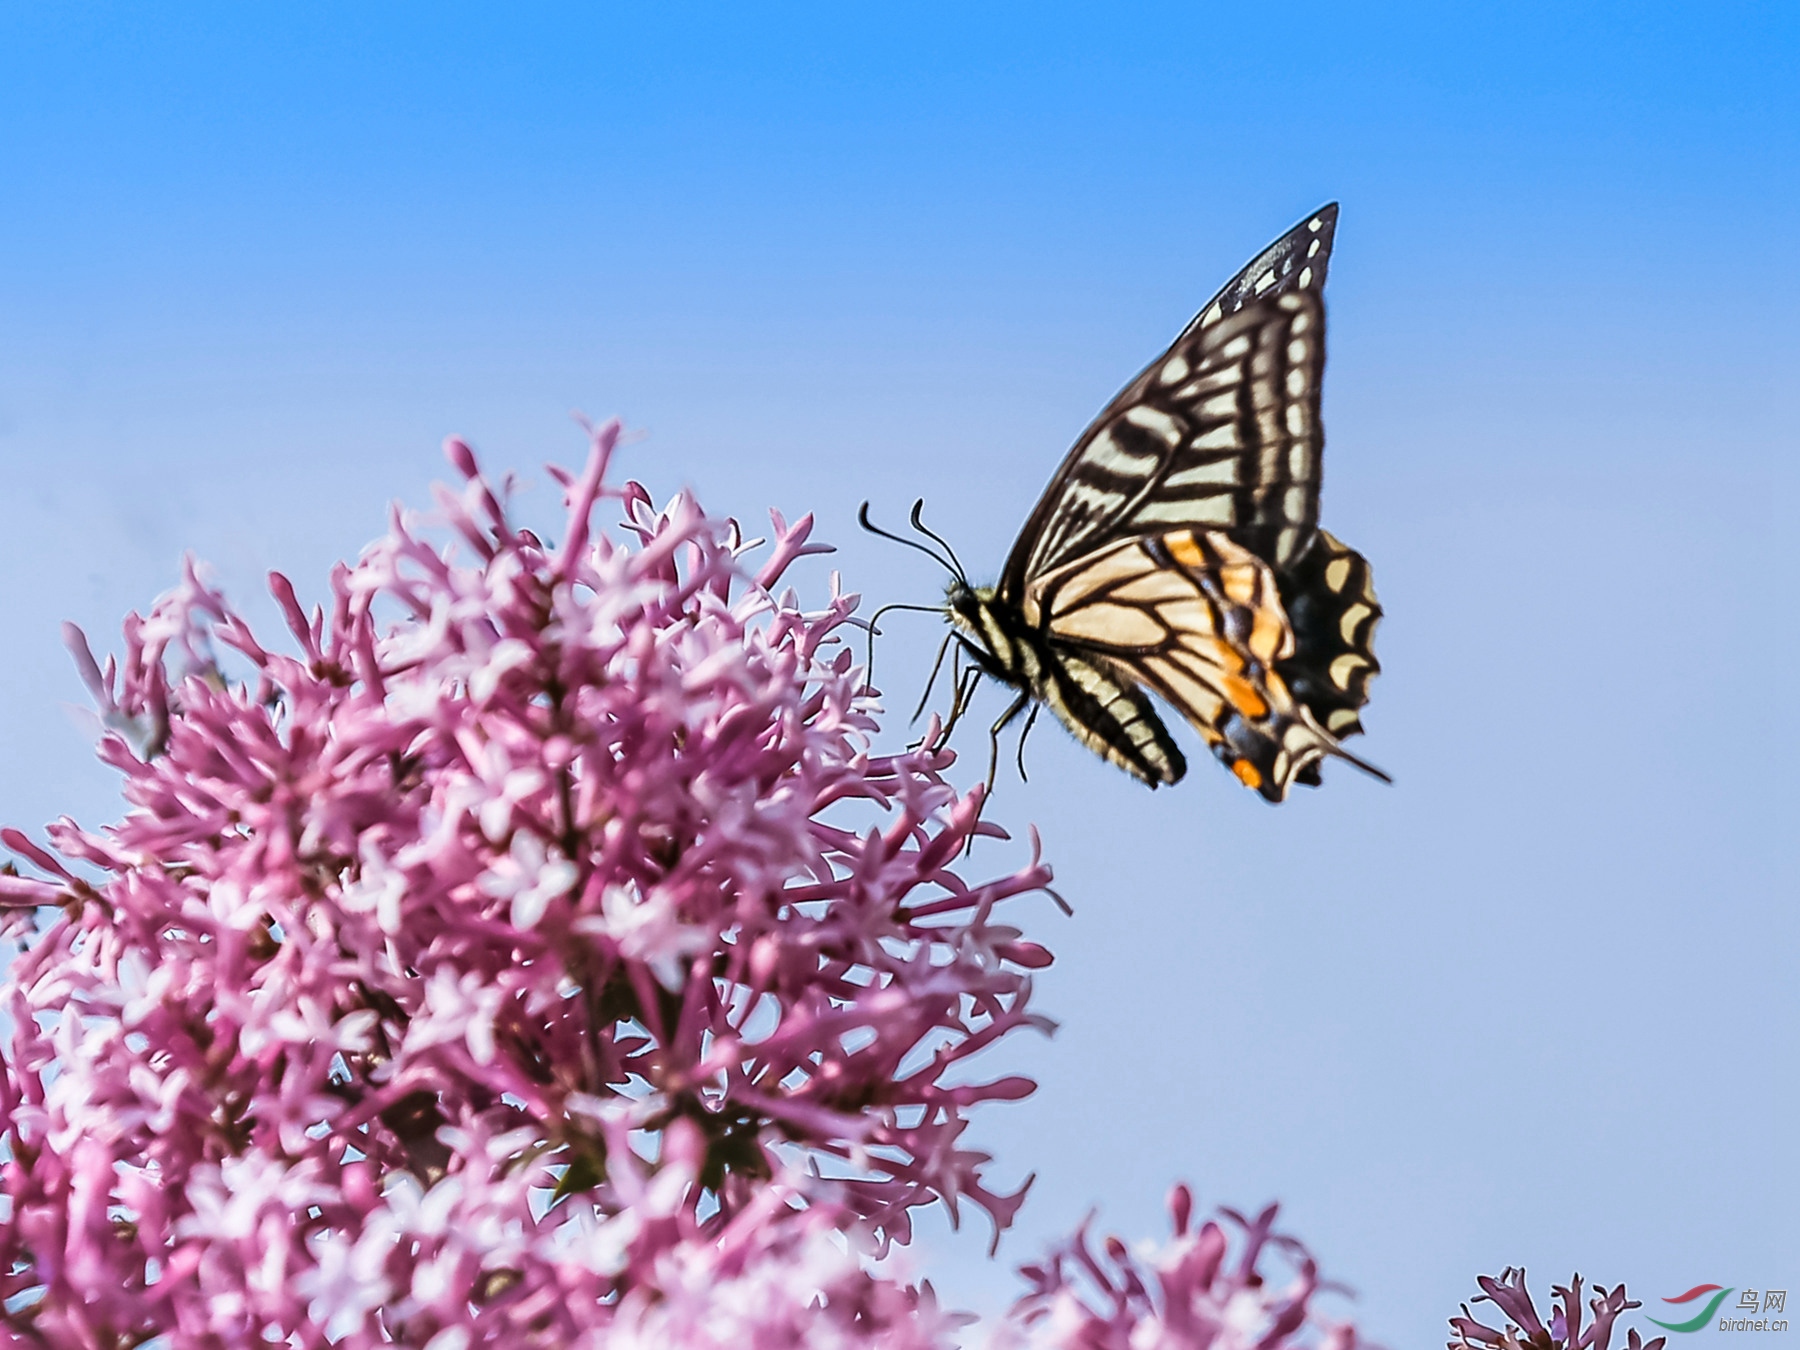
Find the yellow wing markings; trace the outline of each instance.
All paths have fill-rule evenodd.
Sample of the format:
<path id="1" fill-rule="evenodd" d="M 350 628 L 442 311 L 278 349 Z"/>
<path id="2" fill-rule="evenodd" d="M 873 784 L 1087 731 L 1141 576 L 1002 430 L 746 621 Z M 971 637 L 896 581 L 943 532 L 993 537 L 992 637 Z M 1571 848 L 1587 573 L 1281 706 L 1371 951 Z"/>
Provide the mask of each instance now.
<path id="1" fill-rule="evenodd" d="M 1047 593 L 1054 594 L 1053 617 L 1068 612 L 1101 590 L 1134 578 L 1142 578 L 1145 574 L 1142 564 L 1127 547 L 1117 546 L 1071 563 L 1033 584 L 1023 598 L 1022 607 L 1027 623 L 1035 628 L 1041 621 L 1040 599 Z"/>
<path id="2" fill-rule="evenodd" d="M 1094 600 L 1073 609 L 1053 621 L 1052 630 L 1058 636 L 1096 646 L 1114 648 L 1147 648 L 1161 645 L 1169 637 L 1169 630 L 1154 607 Z"/>
<path id="3" fill-rule="evenodd" d="M 1368 701 L 1370 682 L 1381 669 L 1373 651 L 1374 634 L 1382 615 L 1367 560 L 1329 533 L 1320 529 L 1308 551 L 1280 579 L 1297 650 L 1281 660 L 1280 671 L 1292 692 L 1334 736 L 1341 738 L 1361 733 L 1360 710 Z"/>
<path id="4" fill-rule="evenodd" d="M 1274 665 L 1294 651 L 1294 639 L 1271 567 L 1221 532 L 1187 529 L 1119 542 L 1034 581 L 1023 601 L 1026 617 L 1054 642 L 1079 647 L 1126 678 L 1154 689 L 1189 721 L 1242 781 L 1276 801 L 1295 776 L 1325 755 L 1340 753 L 1335 739 L 1293 696 Z"/>

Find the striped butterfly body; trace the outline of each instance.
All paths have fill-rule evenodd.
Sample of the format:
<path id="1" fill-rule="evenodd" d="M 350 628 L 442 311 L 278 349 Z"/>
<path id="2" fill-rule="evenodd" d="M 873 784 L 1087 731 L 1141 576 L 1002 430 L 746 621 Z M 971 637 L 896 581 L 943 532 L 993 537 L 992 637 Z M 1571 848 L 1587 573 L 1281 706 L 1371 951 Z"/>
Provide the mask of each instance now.
<path id="1" fill-rule="evenodd" d="M 1276 803 L 1294 782 L 1317 786 L 1321 761 L 1336 756 L 1385 778 L 1339 744 L 1357 731 L 1377 663 L 1370 644 L 1379 613 L 1366 560 L 1318 526 L 1321 459 L 1320 387 L 1324 360 L 1324 286 L 1338 210 L 1330 204 L 1276 240 L 1225 286 L 1165 351 L 1111 401 L 1075 443 L 1026 522 L 996 586 L 975 588 L 958 572 L 947 593 L 954 636 L 977 670 L 1016 690 L 1017 696 L 993 728 L 995 735 L 1032 702 L 1048 708 L 1083 744 L 1153 787 L 1181 779 L 1186 762 L 1148 697 L 1151 690 L 1183 715 L 1241 782 Z M 952 723 L 968 702 L 960 687 Z"/>

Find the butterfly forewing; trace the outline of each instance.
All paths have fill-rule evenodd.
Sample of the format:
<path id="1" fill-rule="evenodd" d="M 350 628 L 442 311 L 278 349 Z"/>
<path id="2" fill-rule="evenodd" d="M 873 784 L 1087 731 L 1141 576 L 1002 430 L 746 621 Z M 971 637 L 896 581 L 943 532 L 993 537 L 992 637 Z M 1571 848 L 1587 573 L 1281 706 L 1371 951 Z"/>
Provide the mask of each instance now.
<path id="1" fill-rule="evenodd" d="M 1322 291 L 1326 280 L 1338 216 L 1338 205 L 1332 202 L 1292 228 L 1238 272 L 1196 316 L 1182 336 L 1233 313 L 1252 300 L 1271 299 L 1294 290 Z"/>
<path id="2" fill-rule="evenodd" d="M 1319 409 L 1324 353 L 1323 301 L 1313 290 L 1290 289 L 1272 297 L 1250 300 L 1212 324 L 1197 324 L 1114 399 L 1071 450 L 1034 512 L 1008 563 L 1002 592 L 1021 596 L 1033 578 L 1116 541 L 1182 526 L 1227 530 L 1277 566 L 1304 549 L 1317 520 L 1322 438 Z"/>

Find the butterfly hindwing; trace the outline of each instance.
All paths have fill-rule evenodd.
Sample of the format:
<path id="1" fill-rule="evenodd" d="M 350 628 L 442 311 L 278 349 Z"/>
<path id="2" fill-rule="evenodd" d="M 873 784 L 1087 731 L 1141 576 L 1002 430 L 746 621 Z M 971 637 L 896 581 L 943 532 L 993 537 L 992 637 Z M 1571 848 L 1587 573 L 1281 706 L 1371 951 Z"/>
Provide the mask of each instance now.
<path id="1" fill-rule="evenodd" d="M 1310 710 L 1317 721 L 1339 740 L 1362 731 L 1359 712 L 1368 701 L 1369 682 L 1381 670 L 1373 650 L 1373 634 L 1382 612 L 1374 590 L 1370 566 L 1361 555 L 1321 529 L 1303 555 L 1276 576 L 1281 598 L 1295 636 L 1295 650 L 1276 667 L 1296 699 Z"/>
<path id="2" fill-rule="evenodd" d="M 1271 567 L 1220 531 L 1181 530 L 1124 541 L 1071 563 L 1034 583 L 1025 600 L 1024 617 L 1046 635 L 1051 653 L 1109 667 L 1158 692 L 1194 726 L 1239 778 L 1271 801 L 1282 801 L 1291 782 L 1304 777 L 1324 755 L 1339 753 L 1334 740 L 1294 698 L 1276 667 L 1296 650 Z"/>

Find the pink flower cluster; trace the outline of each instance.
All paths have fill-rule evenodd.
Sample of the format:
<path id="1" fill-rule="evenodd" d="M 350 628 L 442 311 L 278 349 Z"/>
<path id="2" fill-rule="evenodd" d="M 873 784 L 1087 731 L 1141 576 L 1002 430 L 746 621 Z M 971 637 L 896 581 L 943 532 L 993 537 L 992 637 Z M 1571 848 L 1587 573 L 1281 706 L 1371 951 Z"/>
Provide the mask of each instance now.
<path id="1" fill-rule="evenodd" d="M 1174 1233 L 1167 1243 L 1133 1251 L 1118 1237 L 1108 1237 L 1095 1254 L 1084 1226 L 1043 1264 L 1022 1270 L 1033 1290 L 1012 1309 L 1013 1325 L 1002 1334 L 999 1345 L 1029 1350 L 1352 1350 L 1362 1345 L 1352 1324 L 1325 1319 L 1311 1304 L 1320 1284 L 1316 1263 L 1300 1242 L 1273 1231 L 1277 1208 L 1269 1205 L 1253 1222 L 1226 1208 L 1220 1215 L 1242 1233 L 1235 1247 L 1223 1226 L 1211 1219 L 1193 1228 L 1193 1201 L 1186 1186 L 1177 1186 L 1168 1198 Z M 1261 1267 L 1269 1253 L 1278 1252 L 1292 1269 L 1284 1282 L 1273 1281 Z"/>
<path id="2" fill-rule="evenodd" d="M 1499 1277 L 1481 1276 L 1476 1281 L 1482 1292 L 1474 1301 L 1492 1303 L 1502 1315 L 1503 1328 L 1490 1327 L 1477 1320 L 1466 1303 L 1461 1316 L 1449 1319 L 1453 1334 L 1447 1350 L 1608 1350 L 1617 1319 L 1624 1313 L 1642 1305 L 1628 1298 L 1623 1283 L 1609 1290 L 1597 1284 L 1587 1308 L 1593 1319 L 1584 1326 L 1581 1277 L 1577 1273 L 1568 1286 L 1552 1286 L 1552 1310 L 1548 1325 L 1541 1318 L 1529 1293 L 1523 1268 L 1508 1268 Z M 1662 1350 L 1667 1338 L 1658 1336 L 1646 1343 L 1636 1329 L 1628 1329 L 1627 1350 Z"/>
<path id="3" fill-rule="evenodd" d="M 309 614 L 285 578 L 270 578 L 299 655 L 272 651 L 196 572 L 127 629 L 124 659 L 98 666 L 78 633 L 73 643 L 109 728 L 100 753 L 123 774 L 128 814 L 100 832 L 59 821 L 45 849 L 13 830 L 4 841 L 52 879 L 0 878 L 18 944 L 5 989 L 2 1323 L 54 1346 L 122 1346 L 165 1333 L 179 1346 L 252 1343 L 567 1345 L 619 1318 L 643 1327 L 682 1317 L 677 1289 L 711 1300 L 723 1276 L 665 1262 L 669 1245 L 703 1233 L 741 1285 L 783 1250 L 816 1252 L 822 1232 L 853 1228 L 878 1251 L 908 1236 L 912 1208 L 968 1198 L 1004 1227 L 1023 1196 L 991 1189 L 983 1155 L 960 1143 L 972 1105 L 1027 1095 L 1028 1079 L 977 1080 L 963 1061 L 1018 1028 L 1047 1025 L 1029 1010 L 1030 972 L 1050 958 L 994 916 L 999 902 L 1047 883 L 1041 864 L 970 886 L 950 866 L 981 826 L 979 796 L 959 797 L 940 777 L 947 753 L 871 754 L 874 704 L 843 640 L 855 596 L 806 613 L 776 583 L 808 546 L 810 519 L 776 526 L 769 557 L 747 576 L 737 531 L 680 497 L 658 512 L 639 486 L 603 487 L 617 426 L 605 427 L 581 476 L 560 475 L 568 510 L 556 545 L 516 524 L 461 442 L 448 447 L 468 486 L 439 504 L 456 546 L 434 544 L 401 515 Z M 862 1289 L 856 1319 L 889 1317 L 893 1298 Z M 623 541 L 592 527 L 606 507 L 623 513 Z M 34 933 L 33 906 L 62 910 Z"/>
<path id="4" fill-rule="evenodd" d="M 12 1344 L 63 1347 L 343 1346 L 942 1349 L 961 1325 L 892 1264 L 920 1205 L 973 1203 L 1004 1229 L 1024 1195 L 996 1189 L 964 1135 L 973 1106 L 1030 1094 L 1026 1078 L 983 1079 L 968 1059 L 1016 1030 L 1049 1025 L 1030 1009 L 1031 974 L 1051 957 L 996 914 L 1003 901 L 1048 885 L 1041 863 L 973 885 L 952 868 L 974 837 L 1001 833 L 943 779 L 949 752 L 872 753 L 877 703 L 852 659 L 850 594 L 808 613 L 780 583 L 811 531 L 775 516 L 769 550 L 753 573 L 735 525 L 605 478 L 619 430 L 607 426 L 579 477 L 554 471 L 567 508 L 555 543 L 523 527 L 460 441 L 446 447 L 465 487 L 440 492 L 437 535 L 402 514 L 309 612 L 283 576 L 269 579 L 290 634 L 268 646 L 192 566 L 102 665 L 75 630 L 70 643 L 102 715 L 101 756 L 122 774 L 127 814 L 99 831 L 62 819 L 41 843 L 8 829 L 0 839 L 41 876 L 0 868 L 9 962 L 0 994 L 0 1329 Z M 1355 1333 L 1315 1318 L 1313 1262 L 1263 1216 L 1231 1247 L 1217 1223 L 1192 1231 L 1182 1189 L 1172 1243 L 1143 1257 L 1078 1236 L 1044 1266 L 994 1343 L 1054 1350 L 1350 1349 Z M 1266 1253 L 1284 1252 L 1296 1273 L 1278 1288 L 1257 1272 Z"/>

